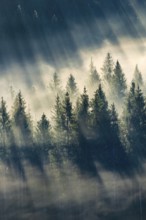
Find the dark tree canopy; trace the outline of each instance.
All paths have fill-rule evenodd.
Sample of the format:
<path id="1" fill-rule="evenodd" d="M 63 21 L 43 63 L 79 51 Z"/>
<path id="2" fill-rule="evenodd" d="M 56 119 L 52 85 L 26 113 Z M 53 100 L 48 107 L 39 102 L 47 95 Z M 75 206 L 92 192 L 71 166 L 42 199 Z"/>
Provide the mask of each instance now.
<path id="1" fill-rule="evenodd" d="M 2 97 L 0 107 L 0 159 L 5 159 L 8 163 L 12 160 L 20 164 L 19 156 L 28 160 L 42 169 L 43 160 L 60 165 L 67 162 L 68 160 L 81 168 L 81 170 L 97 174 L 96 164 L 99 163 L 108 169 L 120 170 L 137 166 L 146 158 L 146 149 L 145 145 L 146 141 L 146 99 L 142 89 L 144 90 L 144 83 L 140 72 L 137 65 L 135 71 L 134 77 L 129 90 L 126 79 L 119 61 L 117 61 L 114 68 L 112 56 L 108 52 L 102 70 L 102 74 L 101 81 L 91 58 L 89 81 L 87 82 L 88 91 L 84 85 L 83 93 L 79 94 L 75 77 L 71 74 L 67 80 L 66 93 L 62 91 L 61 81 L 58 74 L 54 73 L 50 86 L 49 103 L 46 99 L 46 105 L 48 102 L 48 111 L 51 110 L 51 120 L 43 113 L 40 119 L 35 124 L 32 119 L 31 114 L 27 112 L 26 104 L 21 92 L 18 93 L 14 101 L 12 114 L 9 114 L 6 103 Z"/>
<path id="2" fill-rule="evenodd" d="M 128 95 L 126 107 L 125 114 L 124 113 L 126 127 L 127 133 L 127 138 L 129 142 L 130 146 L 130 150 L 134 153 L 132 154 L 142 157 L 146 154 L 145 144 L 146 142 L 146 105 L 144 97 L 142 92 L 140 88 L 139 87 L 137 88 L 135 87 L 135 83 L 133 82 L 131 86 L 130 91 Z"/>

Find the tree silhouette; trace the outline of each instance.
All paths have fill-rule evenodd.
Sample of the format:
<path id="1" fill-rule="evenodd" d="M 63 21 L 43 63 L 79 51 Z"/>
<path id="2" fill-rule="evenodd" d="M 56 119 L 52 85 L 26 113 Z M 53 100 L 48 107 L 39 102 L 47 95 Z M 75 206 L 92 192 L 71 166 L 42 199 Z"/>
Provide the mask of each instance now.
<path id="1" fill-rule="evenodd" d="M 114 73 L 112 77 L 112 90 L 115 98 L 120 99 L 124 98 L 126 94 L 126 90 L 127 88 L 125 76 L 123 72 L 120 64 L 118 60 L 117 62 L 114 70 Z"/>
<path id="2" fill-rule="evenodd" d="M 105 82 L 110 83 L 112 76 L 114 68 L 114 64 L 113 59 L 110 53 L 107 53 L 106 57 L 104 61 L 104 63 L 102 69 L 101 69 L 103 74 L 103 78 Z"/>
<path id="3" fill-rule="evenodd" d="M 51 129 L 50 123 L 45 114 L 43 112 L 43 116 L 42 114 L 40 121 L 37 122 L 37 133 L 38 139 L 40 144 L 45 145 L 49 144 L 51 138 L 50 135 L 50 127 Z"/>
<path id="4" fill-rule="evenodd" d="M 134 156 L 138 157 L 142 157 L 145 155 L 146 155 L 145 143 L 146 139 L 146 106 L 144 97 L 142 92 L 140 88 L 138 87 L 136 90 L 135 84 L 133 81 L 132 83 L 129 94 L 128 95 L 125 112 L 124 113 L 124 119 L 126 127 L 127 134 L 127 138 L 129 142 L 130 146 L 130 150 Z"/>
<path id="5" fill-rule="evenodd" d="M 75 79 L 73 75 L 71 73 L 70 75 L 67 82 L 66 89 L 69 94 L 71 97 L 75 97 L 76 96 L 78 91 L 76 81 L 75 83 Z"/>
<path id="6" fill-rule="evenodd" d="M 13 118 L 14 130 L 15 136 L 17 140 L 20 144 L 21 145 L 28 145 L 32 143 L 32 134 L 30 121 L 28 115 L 26 113 L 26 109 L 25 102 L 21 93 L 21 90 L 17 95 L 14 102 L 13 111 Z"/>
<path id="7" fill-rule="evenodd" d="M 10 145 L 12 141 L 12 135 L 11 124 L 10 117 L 7 111 L 6 104 L 6 103 L 3 98 L 2 96 L 1 100 L 0 113 L 0 127 L 1 135 L 2 145 L 5 146 Z"/>
<path id="8" fill-rule="evenodd" d="M 139 69 L 137 64 L 135 68 L 133 80 L 136 86 L 142 87 L 143 85 L 143 81 L 141 71 L 140 73 Z"/>
<path id="9" fill-rule="evenodd" d="M 92 59 L 91 58 L 90 69 L 89 81 L 90 91 L 92 89 L 93 90 L 97 89 L 97 88 L 101 82 L 100 76 L 99 75 L 95 67 L 94 66 Z"/>

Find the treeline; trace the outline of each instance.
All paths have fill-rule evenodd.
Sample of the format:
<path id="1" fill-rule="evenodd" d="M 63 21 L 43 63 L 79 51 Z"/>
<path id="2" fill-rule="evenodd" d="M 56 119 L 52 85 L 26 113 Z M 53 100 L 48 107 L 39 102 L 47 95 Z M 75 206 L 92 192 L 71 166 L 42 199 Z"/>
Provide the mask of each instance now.
<path id="1" fill-rule="evenodd" d="M 8 163 L 12 160 L 16 162 L 22 159 L 26 159 L 36 165 L 42 164 L 48 162 L 51 164 L 61 164 L 67 161 L 71 161 L 82 169 L 91 172 L 96 172 L 96 162 L 100 162 L 104 166 L 109 169 L 122 170 L 134 166 L 138 166 L 146 157 L 146 104 L 144 92 L 144 84 L 141 73 L 136 65 L 133 79 L 129 90 L 126 81 L 125 76 L 118 60 L 114 66 L 114 63 L 111 54 L 107 53 L 103 67 L 101 76 L 97 71 L 91 59 L 89 79 L 81 94 L 80 95 L 74 76 L 70 75 L 67 82 L 66 91 L 63 91 L 58 73 L 54 73 L 52 82 L 50 84 L 50 89 L 54 95 L 55 103 L 52 114 L 50 119 L 43 113 L 40 119 L 35 126 L 31 118 L 31 115 L 27 113 L 25 101 L 20 90 L 15 99 L 11 115 L 7 111 L 6 103 L 3 98 L 1 99 L 0 112 L 0 159 Z M 116 105 L 122 105 L 122 114 L 118 115 Z M 92 98 L 88 94 L 88 90 L 94 91 Z M 109 106 L 109 99 L 115 102 Z"/>

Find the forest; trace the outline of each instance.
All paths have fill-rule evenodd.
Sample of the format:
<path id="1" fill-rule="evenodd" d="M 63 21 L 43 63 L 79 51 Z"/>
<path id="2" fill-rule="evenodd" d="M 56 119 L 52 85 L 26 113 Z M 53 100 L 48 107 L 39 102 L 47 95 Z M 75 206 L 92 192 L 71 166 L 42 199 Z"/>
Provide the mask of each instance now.
<path id="1" fill-rule="evenodd" d="M 114 62 L 111 54 L 107 52 L 100 74 L 97 70 L 92 59 L 89 68 L 89 74 L 87 82 L 83 89 L 82 93 L 80 94 L 77 82 L 73 74 L 69 75 L 65 89 L 63 89 L 59 73 L 55 72 L 49 85 L 50 90 L 52 95 L 51 99 L 54 99 L 54 106 L 52 106 L 51 115 L 49 117 L 43 112 L 39 121 L 34 122 L 31 117 L 31 112 L 27 113 L 25 98 L 20 90 L 17 94 L 10 112 L 8 112 L 6 103 L 3 97 L 1 98 L 0 111 L 0 160 L 9 166 L 15 166 L 16 170 L 20 171 L 20 175 L 24 178 L 23 173 L 23 168 L 20 161 L 26 161 L 42 170 L 45 164 L 61 166 L 66 163 L 71 162 L 74 166 L 79 168 L 81 172 L 95 176 L 99 173 L 96 164 L 101 164 L 105 169 L 124 173 L 142 169 L 142 165 L 146 158 L 146 90 L 146 86 L 141 73 L 137 65 L 136 66 L 133 75 L 133 79 L 130 85 L 127 84 L 126 77 L 119 61 Z"/>
<path id="2" fill-rule="evenodd" d="M 26 94 L 21 83 L 19 92 L 12 85 L 8 93 L 7 89 L 0 101 L 0 215 L 0 219 L 13 220 L 46 220 L 50 219 L 55 220 L 98 220 L 96 219 L 105 220 L 144 220 L 146 215 L 146 191 L 145 187 L 146 177 L 145 178 L 146 169 L 146 85 L 144 77 L 136 64 L 131 80 L 128 83 L 128 72 L 124 73 L 124 71 L 120 61 L 114 61 L 111 53 L 106 53 L 101 69 L 97 69 L 92 58 L 88 66 L 88 72 L 83 73 L 81 69 L 77 73 L 68 72 L 64 79 L 66 72 L 52 71 L 47 73 L 49 80 L 46 79 L 46 85 L 45 89 L 40 89 L 36 91 L 35 87 L 28 89 Z M 33 117 L 40 107 L 41 112 L 37 117 Z M 33 105 L 28 107 L 28 101 Z M 9 103 L 8 95 L 12 98 Z M 35 97 L 40 95 L 39 99 L 35 99 Z M 27 95 L 29 92 L 29 100 Z M 44 103 L 44 109 L 42 103 Z"/>

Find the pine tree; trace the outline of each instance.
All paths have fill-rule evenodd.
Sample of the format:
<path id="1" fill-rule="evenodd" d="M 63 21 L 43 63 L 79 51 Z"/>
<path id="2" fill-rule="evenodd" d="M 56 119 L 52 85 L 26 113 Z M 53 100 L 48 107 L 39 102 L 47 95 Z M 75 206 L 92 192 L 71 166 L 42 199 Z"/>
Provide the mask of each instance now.
<path id="1" fill-rule="evenodd" d="M 114 64 L 113 59 L 110 53 L 107 53 L 104 63 L 102 68 L 103 78 L 105 82 L 110 83 L 112 76 L 114 68 Z"/>
<path id="2" fill-rule="evenodd" d="M 53 78 L 51 86 L 52 89 L 57 91 L 61 88 L 60 87 L 61 82 L 57 72 L 56 71 L 53 75 Z"/>
<path id="3" fill-rule="evenodd" d="M 59 131 L 63 130 L 65 126 L 64 123 L 63 109 L 62 104 L 60 100 L 60 98 L 57 94 L 56 101 L 56 103 L 54 107 L 54 114 L 53 118 L 55 123 L 55 130 Z"/>
<path id="4" fill-rule="evenodd" d="M 121 137 L 119 124 L 119 120 L 118 115 L 116 111 L 115 105 L 113 104 L 112 104 L 110 112 L 111 128 L 111 143 L 113 147 L 112 148 L 113 160 L 113 164 L 114 168 L 124 168 L 125 164 L 126 166 L 127 159 L 126 152 L 123 145 L 121 141 Z"/>
<path id="5" fill-rule="evenodd" d="M 134 77 L 133 80 L 137 88 L 139 85 L 139 87 L 143 86 L 143 82 L 142 75 L 138 68 L 138 65 L 136 65 L 134 73 Z"/>
<path id="6" fill-rule="evenodd" d="M 73 75 L 71 73 L 70 75 L 67 82 L 66 89 L 67 91 L 71 97 L 75 97 L 75 95 L 76 95 L 78 91 L 76 81 L 75 83 L 75 79 Z"/>
<path id="7" fill-rule="evenodd" d="M 92 109 L 91 116 L 92 124 L 94 135 L 94 139 L 96 140 L 96 144 L 98 147 L 99 153 L 101 157 L 104 153 L 105 155 L 107 152 L 106 148 L 108 148 L 107 143 L 108 145 L 110 132 L 110 116 L 108 108 L 108 102 L 107 102 L 105 94 L 102 89 L 101 85 L 99 85 L 99 87 L 95 94 L 91 104 Z M 103 149 L 102 155 L 101 156 L 101 149 Z"/>
<path id="8" fill-rule="evenodd" d="M 121 148 L 118 130 L 116 132 L 118 133 L 114 134 L 115 130 L 118 126 L 118 121 L 116 112 L 114 106 L 113 106 L 111 112 L 108 108 L 108 103 L 105 94 L 102 89 L 101 84 L 95 94 L 91 104 L 92 110 L 91 115 L 93 131 L 94 131 L 94 137 L 93 135 L 94 141 L 94 149 L 93 154 L 95 158 L 96 159 L 100 160 L 103 164 L 109 168 L 113 168 L 115 165 L 119 163 L 118 159 L 117 158 L 121 156 L 121 152 L 123 152 L 122 148 Z M 117 144 L 119 146 L 114 146 Z"/>
<path id="9" fill-rule="evenodd" d="M 127 87 L 126 82 L 125 76 L 123 72 L 120 64 L 118 60 L 117 62 L 114 70 L 114 73 L 112 77 L 112 90 L 115 98 L 119 99 L 120 97 L 120 99 L 125 97 Z"/>
<path id="10" fill-rule="evenodd" d="M 54 132 L 54 137 L 53 139 L 55 143 L 55 145 L 63 146 L 63 145 L 65 142 L 65 137 L 66 139 L 65 132 L 65 116 L 63 110 L 63 106 L 60 100 L 60 98 L 57 94 L 56 101 L 54 108 L 53 115 Z"/>
<path id="11" fill-rule="evenodd" d="M 17 95 L 14 102 L 13 112 L 13 116 L 14 128 L 15 135 L 18 142 L 23 145 L 26 144 L 28 144 L 27 145 L 32 143 L 32 135 L 30 121 L 28 115 L 26 113 L 26 109 L 25 102 L 21 93 L 21 90 Z"/>
<path id="12" fill-rule="evenodd" d="M 146 156 L 145 142 L 146 140 L 146 105 L 144 97 L 142 92 L 140 88 L 138 87 L 136 90 L 135 84 L 133 81 L 132 83 L 129 94 L 127 99 L 126 108 L 124 113 L 125 129 L 126 129 L 127 139 L 130 145 L 130 149 L 129 149 L 132 153 L 133 155 L 143 157 L 144 155 Z"/>
<path id="13" fill-rule="evenodd" d="M 90 89 L 95 90 L 95 87 L 97 89 L 101 81 L 100 77 L 95 67 L 94 66 L 92 59 L 91 58 L 90 68 L 89 83 Z"/>
<path id="14" fill-rule="evenodd" d="M 108 122 L 109 120 L 109 114 L 108 107 L 108 103 L 106 99 L 105 93 L 104 93 L 101 85 L 100 83 L 98 90 L 96 90 L 94 97 L 92 101 L 92 120 L 93 126 L 98 127 L 101 125 L 103 128 L 104 126 L 104 125 L 102 121 L 102 120 L 107 118 Z"/>
<path id="15" fill-rule="evenodd" d="M 70 98 L 69 93 L 67 92 L 64 99 L 61 104 L 59 97 L 57 96 L 56 102 L 54 115 L 55 129 L 55 135 L 57 143 L 57 150 L 61 156 L 63 160 L 69 159 L 69 158 L 73 160 L 75 158 L 76 152 L 75 154 L 76 149 L 77 139 L 77 126 L 75 118 L 75 116 Z"/>
<path id="16" fill-rule="evenodd" d="M 50 128 L 50 123 L 45 114 L 43 112 L 43 116 L 42 114 L 40 121 L 37 122 L 37 130 L 38 140 L 41 144 L 45 145 L 49 144 L 50 138 L 50 130 L 51 126 Z"/>
<path id="17" fill-rule="evenodd" d="M 65 98 L 63 104 L 63 111 L 65 122 L 65 126 L 67 131 L 71 130 L 70 129 L 70 125 L 72 122 L 73 113 L 72 112 L 72 105 L 70 101 L 70 97 L 68 91 L 65 96 Z"/>
<path id="18" fill-rule="evenodd" d="M 94 71 L 95 69 L 95 66 L 94 66 L 92 58 L 91 57 L 90 67 L 89 65 L 90 71 L 89 71 L 91 75 Z"/>
<path id="19" fill-rule="evenodd" d="M 80 168 L 91 172 L 95 171 L 93 162 L 90 149 L 91 149 L 90 145 L 88 140 L 90 135 L 89 134 L 89 115 L 89 97 L 87 93 L 86 87 L 84 87 L 84 89 L 83 94 L 82 94 L 78 103 L 77 119 L 78 127 L 78 140 L 79 144 L 78 151 L 78 160 Z"/>
<path id="20" fill-rule="evenodd" d="M 10 85 L 10 91 L 11 99 L 14 100 L 15 92 L 12 85 L 11 87 Z"/>
<path id="21" fill-rule="evenodd" d="M 85 145 L 87 145 L 87 141 L 89 134 L 89 97 L 87 93 L 86 87 L 84 87 L 84 89 L 83 93 L 80 98 L 78 105 L 77 117 L 78 129 L 78 135 L 80 147 L 82 151 L 85 149 Z"/>
<path id="22" fill-rule="evenodd" d="M 76 128 L 75 116 L 73 112 L 72 103 L 71 104 L 69 93 L 67 92 L 65 96 L 65 100 L 64 98 L 62 106 L 63 108 L 63 113 L 64 127 L 66 132 L 67 138 L 67 143 L 69 144 L 72 139 L 73 141 L 73 136 L 75 139 Z"/>
<path id="23" fill-rule="evenodd" d="M 119 124 L 118 115 L 116 111 L 115 105 L 113 104 L 112 104 L 110 113 L 111 117 L 110 115 L 111 119 L 111 127 L 116 135 L 119 136 Z"/>
<path id="24" fill-rule="evenodd" d="M 0 112 L 0 128 L 1 134 L 2 144 L 5 146 L 11 144 L 10 142 L 11 142 L 12 135 L 11 124 L 10 117 L 7 111 L 6 104 L 6 103 L 2 97 L 1 101 Z"/>
<path id="25" fill-rule="evenodd" d="M 86 128 L 87 128 L 88 124 L 89 116 L 89 97 L 87 93 L 86 87 L 84 87 L 84 90 L 82 96 L 81 94 L 81 98 L 78 109 L 78 120 L 81 125 Z"/>

